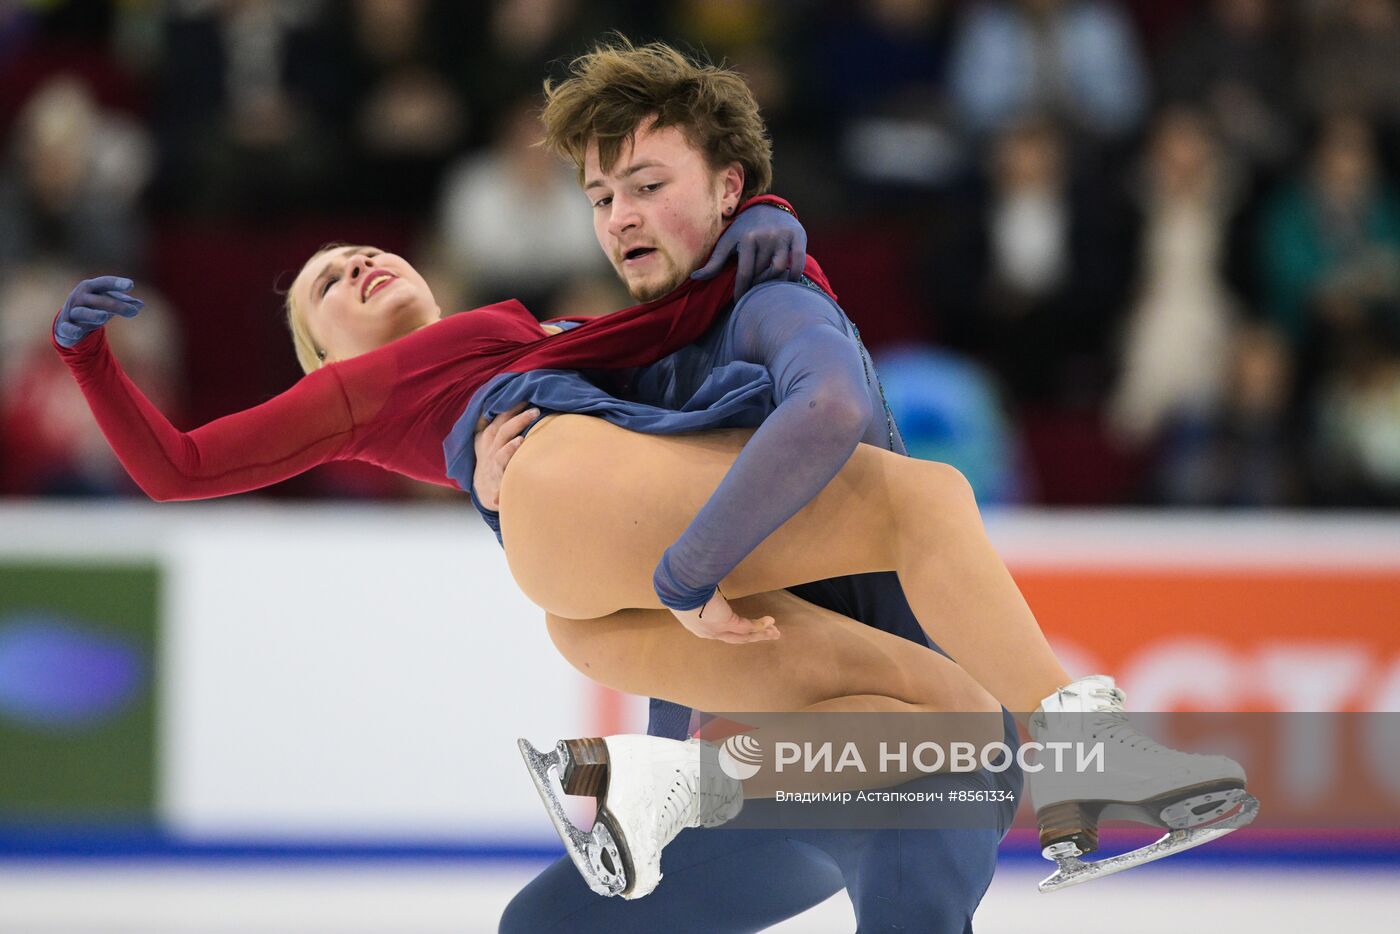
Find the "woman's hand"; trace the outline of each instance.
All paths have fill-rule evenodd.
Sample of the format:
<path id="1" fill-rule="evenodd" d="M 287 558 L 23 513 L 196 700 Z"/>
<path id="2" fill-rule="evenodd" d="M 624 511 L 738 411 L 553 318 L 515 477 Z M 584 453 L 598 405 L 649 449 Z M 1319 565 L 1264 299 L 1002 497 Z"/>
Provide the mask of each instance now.
<path id="1" fill-rule="evenodd" d="M 114 316 L 135 317 L 145 303 L 125 293 L 134 287 L 133 281 L 124 277 L 105 276 L 81 281 L 71 293 L 55 320 L 54 331 L 55 340 L 60 346 L 70 349 L 94 331 L 102 327 Z"/>
<path id="2" fill-rule="evenodd" d="M 505 469 L 524 439 L 523 433 L 541 414 L 538 408 L 527 408 L 527 403 L 521 403 L 511 409 L 498 415 L 489 423 L 479 422 L 474 440 L 476 463 L 473 478 L 473 489 L 481 505 L 492 511 L 499 511 L 499 497 Z"/>
<path id="3" fill-rule="evenodd" d="M 690 276 L 694 279 L 708 279 L 716 276 L 731 256 L 737 255 L 738 259 L 734 295 L 736 300 L 756 284 L 772 280 L 798 281 L 805 266 L 807 238 L 805 230 L 795 216 L 780 208 L 766 204 L 759 204 L 742 211 L 721 235 L 707 263 Z"/>
<path id="4" fill-rule="evenodd" d="M 754 622 L 734 612 L 724 597 L 717 591 L 704 606 L 691 610 L 675 610 L 671 611 L 687 630 L 702 638 L 714 639 L 733 644 L 742 644 L 775 640 L 781 636 L 772 616 L 766 616 Z"/>

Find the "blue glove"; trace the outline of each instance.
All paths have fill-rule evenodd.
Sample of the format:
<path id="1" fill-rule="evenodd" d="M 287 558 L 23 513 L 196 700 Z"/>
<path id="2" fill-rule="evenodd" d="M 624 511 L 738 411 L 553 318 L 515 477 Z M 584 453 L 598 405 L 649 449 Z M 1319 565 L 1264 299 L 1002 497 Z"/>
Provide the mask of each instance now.
<path id="1" fill-rule="evenodd" d="M 805 266 L 807 239 L 805 230 L 795 216 L 775 206 L 760 203 L 742 211 L 721 235 L 707 263 L 691 275 L 691 279 L 708 279 L 716 276 L 731 256 L 737 254 L 738 262 L 734 293 L 735 301 L 756 284 L 772 280 L 798 281 Z"/>
<path id="2" fill-rule="evenodd" d="M 61 346 L 70 349 L 94 331 L 103 326 L 114 316 L 135 317 L 143 306 L 143 302 L 125 293 L 135 286 L 131 279 L 113 276 L 104 276 L 81 281 L 70 294 L 56 320 L 54 328 L 55 341 Z"/>

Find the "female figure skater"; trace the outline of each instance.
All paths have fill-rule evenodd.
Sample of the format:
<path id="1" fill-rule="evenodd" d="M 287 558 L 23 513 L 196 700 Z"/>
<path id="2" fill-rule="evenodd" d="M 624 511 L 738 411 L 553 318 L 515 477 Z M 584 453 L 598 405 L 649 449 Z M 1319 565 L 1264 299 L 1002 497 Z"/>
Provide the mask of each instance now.
<path id="1" fill-rule="evenodd" d="M 502 534 L 511 571 L 526 594 L 558 620 L 609 620 L 571 629 L 599 664 L 591 675 L 616 688 L 711 709 L 998 712 L 1000 702 L 1028 709 L 1015 692 L 989 690 L 967 672 L 1013 667 L 1018 655 L 1054 658 L 983 532 L 970 490 L 956 470 L 860 445 L 839 475 L 719 581 L 744 612 L 741 616 L 716 590 L 695 608 L 671 610 L 693 632 L 730 642 L 770 644 L 726 652 L 727 677 L 697 661 L 696 641 L 673 624 L 658 628 L 653 572 L 739 457 L 747 435 L 739 429 L 667 436 L 627 431 L 609 420 L 672 433 L 757 424 L 769 384 L 746 371 L 681 411 L 664 413 L 611 399 L 571 371 L 641 366 L 695 340 L 728 302 L 734 273 L 686 284 L 660 299 L 551 335 L 516 301 L 443 318 L 423 278 L 403 258 L 368 248 L 340 247 L 316 253 L 299 273 L 288 296 L 290 322 L 307 377 L 265 404 L 181 433 L 127 379 L 107 348 L 102 324 L 140 310 L 129 281 L 110 277 L 79 283 L 55 322 L 54 339 L 120 460 L 143 490 L 158 500 L 203 498 L 257 489 L 334 459 L 360 459 L 423 480 L 471 488 L 473 435 L 478 424 L 524 397 L 546 399 L 556 411 L 601 415 L 554 414 L 538 421 L 505 478 L 501 494 Z M 742 790 L 686 752 L 661 754 L 610 741 L 602 752 L 613 755 L 605 813 L 622 839 L 597 844 L 616 856 L 609 888 L 636 898 L 655 887 L 661 848 L 685 825 L 719 823 L 735 813 Z M 959 589 L 1001 583 L 1007 623 L 963 639 L 958 663 L 780 592 L 806 580 L 895 569 L 920 619 L 957 632 Z M 1065 678 L 1037 712 L 1096 710 L 1095 729 L 1138 744 L 1159 761 L 1149 780 L 1134 775 L 1111 799 L 1162 805 L 1243 790 L 1244 773 L 1230 761 L 1149 748 L 1114 709 L 1090 699 L 1115 693 L 1111 680 Z M 1060 806 L 1055 843 L 1090 844 L 1100 801 L 1065 793 L 1040 811 Z M 699 791 L 670 809 L 628 807 L 678 783 Z M 1049 724 L 1040 736 L 1084 733 L 1086 727 Z M 807 276 L 824 287 L 820 270 L 808 260 Z M 587 477 L 587 496 L 564 492 Z M 588 857 L 596 876 L 612 871 Z"/>

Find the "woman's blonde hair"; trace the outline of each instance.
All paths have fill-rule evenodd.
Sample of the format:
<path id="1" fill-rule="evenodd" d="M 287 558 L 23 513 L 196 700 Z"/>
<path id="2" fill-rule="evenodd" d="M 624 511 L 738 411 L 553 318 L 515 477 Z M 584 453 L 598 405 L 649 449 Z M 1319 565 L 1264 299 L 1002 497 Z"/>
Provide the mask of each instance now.
<path id="1" fill-rule="evenodd" d="M 287 325 L 291 334 L 297 359 L 304 373 L 308 374 L 322 367 L 325 362 L 324 352 L 317 344 L 311 334 L 295 288 L 290 286 L 285 293 L 284 303 Z M 318 257 L 332 250 L 342 249 L 352 245 L 341 242 L 333 242 L 321 246 L 304 264 L 297 277 Z"/>
<path id="2" fill-rule="evenodd" d="M 567 79 L 557 84 L 547 79 L 544 84 L 546 103 L 541 115 L 545 130 L 544 148 L 576 164 L 582 184 L 585 155 L 590 143 L 596 142 L 603 171 L 612 170 L 624 142 L 632 140 L 639 126 L 652 117 L 656 128 L 678 126 L 716 171 L 736 161 L 744 169 L 744 199 L 766 192 L 772 180 L 771 143 L 751 90 L 737 72 L 705 62 L 695 61 L 662 42 L 637 46 L 618 33 L 571 62 Z"/>

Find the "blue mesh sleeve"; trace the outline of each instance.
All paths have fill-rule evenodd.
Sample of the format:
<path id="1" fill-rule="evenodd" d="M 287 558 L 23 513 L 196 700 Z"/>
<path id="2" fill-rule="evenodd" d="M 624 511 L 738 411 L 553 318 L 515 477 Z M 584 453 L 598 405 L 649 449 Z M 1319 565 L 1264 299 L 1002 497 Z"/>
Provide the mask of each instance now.
<path id="1" fill-rule="evenodd" d="M 733 312 L 734 356 L 767 366 L 773 379 L 776 408 L 749 440 L 724 479 L 678 540 L 663 555 L 654 574 L 654 587 L 663 604 L 674 609 L 694 609 L 710 599 L 718 582 L 767 537 L 806 504 L 835 476 L 867 431 L 873 413 L 861 347 L 840 309 L 824 294 L 798 283 L 767 283 L 747 293 Z"/>

